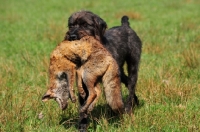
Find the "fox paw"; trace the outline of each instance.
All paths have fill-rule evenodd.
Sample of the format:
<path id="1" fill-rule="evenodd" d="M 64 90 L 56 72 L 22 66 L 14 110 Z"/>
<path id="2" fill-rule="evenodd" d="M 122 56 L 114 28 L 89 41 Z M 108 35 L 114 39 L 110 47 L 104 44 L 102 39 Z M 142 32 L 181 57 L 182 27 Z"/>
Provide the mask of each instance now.
<path id="1" fill-rule="evenodd" d="M 88 109 L 87 112 L 87 113 L 91 112 L 94 108 L 94 104 L 91 104 Z"/>
<path id="2" fill-rule="evenodd" d="M 80 113 L 84 113 L 88 110 L 84 107 L 81 107 L 79 111 Z"/>
<path id="3" fill-rule="evenodd" d="M 86 96 L 86 94 L 87 93 L 84 92 L 80 93 L 80 95 L 84 100 Z"/>

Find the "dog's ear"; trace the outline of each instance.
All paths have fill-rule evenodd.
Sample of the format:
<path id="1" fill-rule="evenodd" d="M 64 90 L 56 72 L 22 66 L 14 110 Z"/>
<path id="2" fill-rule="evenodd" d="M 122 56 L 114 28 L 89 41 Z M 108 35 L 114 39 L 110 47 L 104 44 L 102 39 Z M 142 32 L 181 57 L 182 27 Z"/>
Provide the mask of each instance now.
<path id="1" fill-rule="evenodd" d="M 97 16 L 98 17 L 94 17 L 94 19 L 95 27 L 97 31 L 95 31 L 95 37 L 100 41 L 102 41 L 103 36 L 107 27 L 107 25 L 105 21 L 99 17 Z"/>

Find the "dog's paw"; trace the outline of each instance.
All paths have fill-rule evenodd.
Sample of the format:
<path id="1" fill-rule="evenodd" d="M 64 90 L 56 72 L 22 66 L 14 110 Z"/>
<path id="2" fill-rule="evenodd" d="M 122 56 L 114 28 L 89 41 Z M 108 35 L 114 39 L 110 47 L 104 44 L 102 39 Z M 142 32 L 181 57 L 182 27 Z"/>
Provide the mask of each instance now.
<path id="1" fill-rule="evenodd" d="M 134 104 L 134 100 L 133 99 L 129 97 L 126 102 L 125 105 L 125 113 L 127 114 L 131 114 L 132 113 L 132 109 Z"/>
<path id="2" fill-rule="evenodd" d="M 132 111 L 132 107 L 130 106 L 126 106 L 125 109 L 125 113 L 131 115 Z"/>
<path id="3" fill-rule="evenodd" d="M 88 125 L 86 124 L 79 124 L 79 132 L 87 132 L 87 129 Z"/>

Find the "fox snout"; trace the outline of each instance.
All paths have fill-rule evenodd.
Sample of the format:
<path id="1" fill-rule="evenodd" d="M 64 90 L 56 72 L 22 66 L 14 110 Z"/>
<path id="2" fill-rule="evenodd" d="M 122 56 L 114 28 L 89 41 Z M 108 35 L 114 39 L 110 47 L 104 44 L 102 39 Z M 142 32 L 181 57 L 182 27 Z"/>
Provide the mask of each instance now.
<path id="1" fill-rule="evenodd" d="M 42 101 L 45 102 L 49 100 L 50 99 L 54 98 L 54 94 L 48 90 L 42 97 Z"/>
<path id="2" fill-rule="evenodd" d="M 45 102 L 51 99 L 55 99 L 55 100 L 58 104 L 61 109 L 64 110 L 67 108 L 68 104 L 68 98 L 64 97 L 64 99 L 62 96 L 58 95 L 55 94 L 57 93 L 54 93 L 49 90 L 42 96 L 42 101 Z"/>

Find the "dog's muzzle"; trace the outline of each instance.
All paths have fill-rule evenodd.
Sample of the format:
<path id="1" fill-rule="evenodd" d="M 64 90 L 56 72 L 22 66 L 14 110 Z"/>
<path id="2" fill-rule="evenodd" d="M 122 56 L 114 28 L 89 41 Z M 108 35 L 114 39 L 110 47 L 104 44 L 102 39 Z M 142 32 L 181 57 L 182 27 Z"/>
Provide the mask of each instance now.
<path id="1" fill-rule="evenodd" d="M 67 37 L 69 41 L 78 40 L 78 29 L 79 28 L 75 27 L 71 29 L 67 32 Z"/>
<path id="2" fill-rule="evenodd" d="M 69 39 L 70 41 L 75 40 L 79 39 L 78 38 L 77 35 L 73 34 L 69 34 Z"/>

